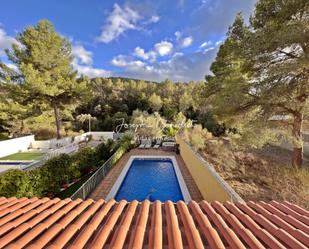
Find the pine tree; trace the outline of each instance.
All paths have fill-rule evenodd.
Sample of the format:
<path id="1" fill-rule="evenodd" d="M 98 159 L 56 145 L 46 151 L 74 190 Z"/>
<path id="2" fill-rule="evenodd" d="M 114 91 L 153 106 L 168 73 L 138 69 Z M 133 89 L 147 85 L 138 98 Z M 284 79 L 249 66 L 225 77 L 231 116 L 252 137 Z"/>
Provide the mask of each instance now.
<path id="1" fill-rule="evenodd" d="M 293 147 L 294 147 L 292 163 L 294 167 L 302 166 L 303 154 L 302 123 L 308 105 L 309 89 L 309 2 L 306 0 L 291 0 L 287 1 L 277 0 L 260 0 L 256 6 L 255 12 L 251 18 L 251 24 L 253 31 L 249 40 L 250 47 L 251 47 L 249 55 L 252 60 L 252 69 L 254 73 L 255 84 L 260 93 L 258 98 L 263 100 L 263 108 L 269 110 L 275 114 L 288 115 L 293 118 L 293 123 L 291 128 Z"/>
<path id="2" fill-rule="evenodd" d="M 9 58 L 18 68 L 21 78 L 19 85 L 14 80 L 4 85 L 12 93 L 11 96 L 17 99 L 20 104 L 32 104 L 36 108 L 41 109 L 52 108 L 54 113 L 58 140 L 61 136 L 61 119 L 60 110 L 64 109 L 69 104 L 81 98 L 86 89 L 86 81 L 83 79 L 77 79 L 77 74 L 73 69 L 71 65 L 72 62 L 71 45 L 67 39 L 63 38 L 60 34 L 56 32 L 52 24 L 46 20 L 42 20 L 35 26 L 29 26 L 23 32 L 18 35 L 16 39 L 20 44 L 13 44 L 11 50 L 6 51 Z"/>
<path id="3" fill-rule="evenodd" d="M 236 127 L 241 138 L 249 144 L 255 142 L 259 147 L 271 140 L 275 140 L 279 126 L 274 127 L 270 119 L 273 115 L 290 116 L 294 119 L 289 134 L 294 147 L 292 165 L 296 167 L 302 166 L 303 152 L 302 125 L 304 115 L 308 112 L 309 76 L 309 2 L 305 0 L 291 0 L 287 1 L 277 0 L 260 0 L 256 5 L 256 9 L 250 20 L 250 26 L 246 27 L 242 18 L 239 14 L 229 31 L 226 40 L 220 48 L 215 61 L 211 67 L 213 75 L 206 77 L 208 98 L 216 114 L 224 121 L 230 121 L 231 126 Z"/>

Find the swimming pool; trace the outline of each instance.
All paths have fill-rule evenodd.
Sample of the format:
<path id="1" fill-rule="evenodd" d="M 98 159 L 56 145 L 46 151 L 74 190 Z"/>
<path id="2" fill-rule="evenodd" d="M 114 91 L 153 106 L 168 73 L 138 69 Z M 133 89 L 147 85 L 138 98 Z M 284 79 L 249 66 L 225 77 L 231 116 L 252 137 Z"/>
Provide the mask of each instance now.
<path id="1" fill-rule="evenodd" d="M 6 171 L 10 169 L 18 169 L 23 170 L 37 163 L 39 161 L 32 160 L 24 161 L 20 161 L 4 160 L 0 160 L 0 173 Z"/>
<path id="2" fill-rule="evenodd" d="M 32 161 L 0 161 L 0 165 L 15 166 L 28 165 L 34 162 Z"/>
<path id="3" fill-rule="evenodd" d="M 146 199 L 153 201 L 157 200 L 164 201 L 170 200 L 176 202 L 180 200 L 189 201 L 191 198 L 180 171 L 176 160 L 174 156 L 166 157 L 142 156 L 131 156 L 127 164 L 120 175 L 106 199 L 114 198 L 118 201 L 124 199 L 130 201 L 135 200 L 142 201 Z"/>

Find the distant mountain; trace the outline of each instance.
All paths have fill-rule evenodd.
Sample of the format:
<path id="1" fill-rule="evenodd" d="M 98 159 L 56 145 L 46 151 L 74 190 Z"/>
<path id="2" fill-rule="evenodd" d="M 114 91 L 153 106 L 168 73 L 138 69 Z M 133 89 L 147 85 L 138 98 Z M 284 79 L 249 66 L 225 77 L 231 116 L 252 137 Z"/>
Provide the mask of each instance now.
<path id="1" fill-rule="evenodd" d="M 119 79 L 125 82 L 127 82 L 132 81 L 130 80 L 136 81 L 138 82 L 143 81 L 147 83 L 157 83 L 159 82 L 145 80 L 139 79 L 130 78 L 124 77 L 107 77 L 107 79 L 111 79 L 114 83 L 115 82 Z"/>

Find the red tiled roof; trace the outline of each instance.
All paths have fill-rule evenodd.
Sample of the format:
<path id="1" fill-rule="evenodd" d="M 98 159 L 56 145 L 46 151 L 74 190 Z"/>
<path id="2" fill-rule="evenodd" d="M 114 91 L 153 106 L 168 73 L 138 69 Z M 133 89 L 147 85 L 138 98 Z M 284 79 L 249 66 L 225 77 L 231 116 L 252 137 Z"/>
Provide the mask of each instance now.
<path id="1" fill-rule="evenodd" d="M 110 248 L 117 249 L 124 248 L 175 249 L 188 248 L 193 249 L 212 248 L 309 248 L 309 211 L 287 202 L 249 202 L 245 204 L 227 202 L 223 204 L 216 202 L 210 204 L 205 201 L 198 203 L 193 201 L 188 204 L 181 202 L 173 203 L 169 201 L 162 203 L 158 201 L 151 203 L 147 201 L 139 203 L 137 201 L 129 202 L 123 200 L 119 202 L 112 200 L 105 202 L 101 200 L 95 202 L 90 199 L 84 201 L 78 200 L 65 199 L 9 198 L 1 198 L 0 199 L 0 248 L 30 248 L 34 249 L 43 248 L 57 249 L 66 248 L 78 249 L 83 248 Z"/>

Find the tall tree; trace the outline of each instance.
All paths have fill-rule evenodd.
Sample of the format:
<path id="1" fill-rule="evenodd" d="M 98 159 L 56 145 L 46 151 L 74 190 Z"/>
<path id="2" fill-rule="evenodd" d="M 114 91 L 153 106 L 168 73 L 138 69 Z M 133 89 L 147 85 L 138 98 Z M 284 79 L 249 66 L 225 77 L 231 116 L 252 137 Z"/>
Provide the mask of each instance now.
<path id="1" fill-rule="evenodd" d="M 53 109 L 56 123 L 57 138 L 61 138 L 61 119 L 60 110 L 65 108 L 67 105 L 80 98 L 83 93 L 86 89 L 86 81 L 82 78 L 77 80 L 77 74 L 73 69 L 71 65 L 72 62 L 71 45 L 67 39 L 63 38 L 60 34 L 56 32 L 52 24 L 46 20 L 42 20 L 35 26 L 29 26 L 21 33 L 16 38 L 19 44 L 13 44 L 12 49 L 6 51 L 9 58 L 18 68 L 21 77 L 21 81 L 18 85 L 14 82 L 10 82 L 4 85 L 11 91 L 14 91 L 14 96 L 19 98 L 19 103 L 24 104 L 32 104 L 39 108 L 44 108 L 49 107 Z"/>
<path id="2" fill-rule="evenodd" d="M 211 68 L 214 75 L 206 77 L 208 93 L 216 114 L 232 122 L 236 127 L 242 138 L 250 143 L 254 139 L 261 145 L 275 138 L 278 127 L 274 127 L 270 119 L 273 115 L 290 116 L 294 119 L 289 134 L 294 147 L 292 165 L 298 167 L 302 165 L 303 151 L 302 128 L 303 117 L 308 109 L 309 79 L 309 2 L 305 0 L 293 0 L 289 1 L 275 0 L 260 0 L 256 5 L 255 11 L 251 18 L 249 27 L 245 26 L 242 18 L 239 14 L 230 29 L 225 43 L 221 46 L 216 59 Z"/>
<path id="3" fill-rule="evenodd" d="M 152 111 L 157 112 L 161 109 L 162 105 L 162 101 L 160 96 L 155 94 L 154 92 L 149 98 L 149 104 L 152 110 Z"/>
<path id="4" fill-rule="evenodd" d="M 260 0 L 256 6 L 255 12 L 251 18 L 251 24 L 253 31 L 249 40 L 251 53 L 247 54 L 253 59 L 253 70 L 257 88 L 260 92 L 259 98 L 266 99 L 264 109 L 269 109 L 273 112 L 291 116 L 293 120 L 291 132 L 293 146 L 294 148 L 292 162 L 293 166 L 297 167 L 302 166 L 303 154 L 302 124 L 308 102 L 309 92 L 309 2 L 306 0 L 291 0 L 287 1 L 277 0 Z"/>
<path id="5" fill-rule="evenodd" d="M 226 124 L 229 127 L 237 128 L 237 134 L 233 136 L 233 140 L 240 144 L 245 145 L 249 144 L 253 147 L 260 147 L 272 137 L 267 134 L 268 128 L 265 124 L 267 119 L 255 100 L 252 95 L 254 91 L 254 87 L 252 83 L 252 74 L 247 65 L 246 54 L 245 55 L 246 48 L 244 44 L 248 36 L 249 30 L 245 25 L 242 15 L 238 14 L 234 22 L 229 29 L 225 42 L 221 45 L 216 58 L 211 67 L 212 75 L 206 76 L 206 95 L 212 111 L 219 121 Z M 258 129 L 263 125 L 264 129 Z"/>

